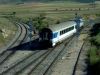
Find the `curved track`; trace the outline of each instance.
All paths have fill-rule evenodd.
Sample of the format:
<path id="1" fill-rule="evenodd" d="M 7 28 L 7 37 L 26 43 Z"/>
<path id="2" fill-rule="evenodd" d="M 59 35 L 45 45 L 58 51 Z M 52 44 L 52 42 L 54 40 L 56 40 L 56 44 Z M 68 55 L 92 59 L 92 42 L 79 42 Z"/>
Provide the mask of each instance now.
<path id="1" fill-rule="evenodd" d="M 24 40 L 27 34 L 27 28 L 25 26 L 18 23 L 14 23 L 18 26 L 18 33 L 16 39 L 8 46 L 6 50 L 2 51 L 2 53 L 0 55 L 0 65 L 2 65 L 5 61 L 5 60 L 9 59 L 9 57 L 13 56 L 16 52 L 17 51 L 13 51 L 9 50 L 9 49 L 17 46 L 21 44 Z"/>
<path id="2" fill-rule="evenodd" d="M 61 57 L 62 52 L 63 54 L 65 50 L 66 52 L 66 47 L 68 47 L 68 45 L 72 40 L 76 40 L 73 38 L 76 38 L 72 36 L 72 37 L 66 40 L 60 44 L 58 45 L 54 48 L 46 49 L 42 50 L 38 50 L 38 49 L 34 51 L 29 52 L 28 50 L 27 52 L 28 54 L 23 56 L 22 54 L 19 59 L 17 58 L 16 60 L 16 56 L 18 53 L 15 51 L 6 51 L 2 54 L 0 56 L 0 75 L 46 75 L 48 71 L 52 66 L 53 64 L 57 59 L 57 57 L 58 59 L 60 55 Z M 23 33 L 21 37 L 19 38 L 21 39 L 16 40 L 16 42 L 15 47 L 17 44 L 21 44 L 25 38 L 27 31 L 26 31 L 24 26 L 20 24 L 17 25 L 22 26 L 24 27 L 20 28 L 20 29 L 24 30 L 21 32 Z M 9 61 L 13 58 L 14 58 L 14 61 L 13 62 Z M 12 47 L 14 46 L 13 44 Z M 20 50 L 19 54 L 20 52 L 21 52 Z"/>
<path id="3" fill-rule="evenodd" d="M 89 37 L 88 35 L 85 39 L 79 51 L 75 64 L 73 68 L 73 70 L 72 75 L 76 75 L 76 71 L 78 66 L 79 60 L 80 62 L 80 57 L 82 53 L 83 50 L 84 52 L 84 49 L 85 45 L 89 46 L 89 42 L 88 44 L 89 39 L 87 38 Z M 89 27 L 85 27 L 82 32 L 81 34 L 87 34 L 87 35 L 91 32 L 88 31 L 92 28 L 88 26 Z M 87 49 L 89 49 L 88 47 Z"/>
<path id="4" fill-rule="evenodd" d="M 27 56 L 26 56 L 23 58 L 17 61 L 10 65 L 5 69 L 2 69 L 2 71 L 0 71 L 0 74 L 5 75 L 32 75 L 30 74 L 34 75 L 32 74 L 36 75 L 40 75 L 45 74 L 50 67 L 60 54 L 61 53 L 62 53 L 64 49 L 67 45 L 67 43 L 69 43 L 72 38 L 71 39 L 67 39 L 64 43 L 62 43 L 54 48 L 52 48 L 48 50 L 41 50 L 43 51 L 37 50 L 31 53 Z M 38 74 L 39 73 L 41 74 Z"/>

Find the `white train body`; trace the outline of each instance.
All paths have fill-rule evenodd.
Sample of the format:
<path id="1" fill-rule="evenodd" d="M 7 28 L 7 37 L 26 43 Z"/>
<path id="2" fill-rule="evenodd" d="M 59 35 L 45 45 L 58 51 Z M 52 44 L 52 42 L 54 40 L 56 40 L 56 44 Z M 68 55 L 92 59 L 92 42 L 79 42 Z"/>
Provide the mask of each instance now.
<path id="1" fill-rule="evenodd" d="M 71 36 L 75 33 L 76 33 L 76 28 L 74 27 L 78 24 L 74 21 L 69 21 L 67 22 L 62 23 L 55 25 L 53 25 L 48 28 L 45 28 L 40 31 L 40 35 L 39 40 L 42 41 L 47 41 L 48 44 L 48 42 L 53 46 L 55 46 L 57 43 L 62 41 L 67 38 Z M 80 23 L 80 27 L 82 27 L 84 24 L 82 20 Z"/>

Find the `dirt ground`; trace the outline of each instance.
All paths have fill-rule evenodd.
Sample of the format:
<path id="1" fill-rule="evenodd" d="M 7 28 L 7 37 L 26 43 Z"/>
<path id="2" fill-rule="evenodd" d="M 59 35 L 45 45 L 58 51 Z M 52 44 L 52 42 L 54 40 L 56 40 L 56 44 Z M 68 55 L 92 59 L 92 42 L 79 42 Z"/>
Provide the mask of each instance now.
<path id="1" fill-rule="evenodd" d="M 80 35 L 77 41 L 77 45 L 76 42 L 75 40 L 74 40 L 70 47 L 71 48 L 66 48 L 67 52 L 62 58 L 62 59 L 57 62 L 53 67 L 54 67 L 52 70 L 52 71 L 51 75 L 72 75 L 73 69 L 74 66 L 78 56 L 79 50 L 80 52 L 81 47 L 83 44 L 84 40 L 87 36 L 87 34 L 84 34 Z M 79 73 L 75 75 L 82 75 L 78 72 Z M 85 57 L 84 55 L 83 58 Z"/>

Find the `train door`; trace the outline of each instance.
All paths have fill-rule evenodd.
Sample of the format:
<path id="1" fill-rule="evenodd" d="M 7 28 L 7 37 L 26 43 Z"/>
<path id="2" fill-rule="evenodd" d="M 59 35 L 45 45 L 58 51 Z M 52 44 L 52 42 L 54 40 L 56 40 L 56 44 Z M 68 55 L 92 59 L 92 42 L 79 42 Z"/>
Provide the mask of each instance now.
<path id="1" fill-rule="evenodd" d="M 52 36 L 52 31 L 49 29 L 46 28 L 42 29 L 40 33 L 40 37 L 42 41 L 50 41 L 50 40 Z"/>
<path id="2" fill-rule="evenodd" d="M 40 44 L 44 47 L 50 47 L 51 45 L 52 32 L 50 29 L 45 28 L 41 30 L 39 38 L 41 38 L 40 42 L 43 44 Z"/>

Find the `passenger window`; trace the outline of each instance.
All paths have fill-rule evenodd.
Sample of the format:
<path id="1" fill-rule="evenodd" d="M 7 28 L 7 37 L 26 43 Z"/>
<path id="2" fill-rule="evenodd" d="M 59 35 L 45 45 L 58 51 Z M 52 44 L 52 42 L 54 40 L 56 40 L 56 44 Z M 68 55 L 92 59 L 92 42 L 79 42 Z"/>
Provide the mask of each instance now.
<path id="1" fill-rule="evenodd" d="M 60 35 L 62 35 L 74 29 L 74 26 L 70 27 L 61 31 L 60 30 Z"/>
<path id="2" fill-rule="evenodd" d="M 62 34 L 64 34 L 64 30 L 63 29 Z"/>
<path id="3" fill-rule="evenodd" d="M 69 29 L 69 27 L 67 30 L 68 33 Z"/>
<path id="4" fill-rule="evenodd" d="M 64 30 L 64 33 L 66 33 L 66 30 Z"/>
<path id="5" fill-rule="evenodd" d="M 62 35 L 62 31 L 60 31 L 60 35 Z"/>
<path id="6" fill-rule="evenodd" d="M 53 38 L 56 38 L 58 33 L 53 33 Z"/>
<path id="7" fill-rule="evenodd" d="M 68 32 L 68 29 L 66 29 L 66 32 Z"/>

